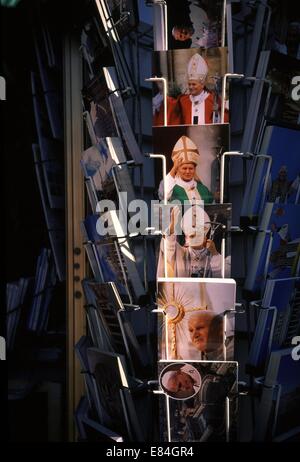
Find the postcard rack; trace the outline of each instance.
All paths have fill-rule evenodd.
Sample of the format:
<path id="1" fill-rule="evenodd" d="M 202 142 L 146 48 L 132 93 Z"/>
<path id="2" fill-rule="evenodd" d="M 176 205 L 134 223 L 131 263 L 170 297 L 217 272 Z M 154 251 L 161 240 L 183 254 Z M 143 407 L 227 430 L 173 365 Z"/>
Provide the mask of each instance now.
<path id="1" fill-rule="evenodd" d="M 261 220 L 270 192 L 270 178 L 273 173 L 274 154 L 267 149 L 266 130 L 271 140 L 269 111 L 274 109 L 274 85 L 267 71 L 268 63 L 278 62 L 266 49 L 272 11 L 265 1 L 254 5 L 235 5 L 243 2 L 224 0 L 218 13 L 215 6 L 208 14 L 216 20 L 212 30 L 206 30 L 207 46 L 194 43 L 193 26 L 189 28 L 191 46 L 180 48 L 176 37 L 179 33 L 174 11 L 168 10 L 168 1 L 155 0 L 146 4 L 153 7 L 154 25 L 153 73 L 144 80 L 153 84 L 153 146 L 141 152 L 127 118 L 122 121 L 124 115 L 123 96 L 138 92 L 136 82 L 125 77 L 119 54 L 120 42 L 107 2 L 97 2 L 101 20 L 107 19 L 106 32 L 110 41 L 116 68 L 104 67 L 104 78 L 117 135 L 123 144 L 127 158 L 110 167 L 114 188 L 120 193 L 116 172 L 118 166 L 130 169 L 136 197 L 149 201 L 148 172 L 154 171 L 151 193 L 157 191 L 162 202 L 162 210 L 168 210 L 170 200 L 178 199 L 180 207 L 186 199 L 192 211 L 186 210 L 186 221 L 179 211 L 173 213 L 171 222 L 167 228 L 149 226 L 143 236 L 121 229 L 116 218 L 114 226 L 120 232 L 113 238 L 118 258 L 102 254 L 104 244 L 89 235 L 86 244 L 92 246 L 99 270 L 98 287 L 85 292 L 87 303 L 86 308 L 92 338 L 102 338 L 93 342 L 111 354 L 122 355 L 112 347 L 113 336 L 109 318 L 100 311 L 105 305 L 117 310 L 118 316 L 130 316 L 119 321 L 117 332 L 126 344 L 123 368 L 136 377 L 142 377 L 144 387 L 149 389 L 159 423 L 159 441 L 227 441 L 248 439 L 237 431 L 237 400 L 250 400 L 253 437 L 256 441 L 276 437 L 276 424 L 269 436 L 265 428 L 266 423 L 259 425 L 260 403 L 269 415 L 275 405 L 276 423 L 279 418 L 281 387 L 274 381 L 275 359 L 272 344 L 279 308 L 265 301 L 266 294 L 258 286 L 253 260 L 266 257 L 259 276 L 268 286 L 270 300 L 272 287 L 267 276 L 274 243 L 280 238 L 284 241 L 285 223 L 279 218 L 272 230 L 266 216 Z M 209 420 L 200 390 L 211 390 L 211 376 L 216 383 L 224 383 L 225 395 L 211 394 L 209 403 L 220 418 L 217 402 L 222 402 L 223 430 L 217 429 Z M 243 30 L 247 39 L 252 37 L 249 58 L 243 69 L 239 62 L 234 63 L 233 36 L 240 41 Z M 235 327 L 244 324 L 249 358 L 236 363 L 233 353 L 234 339 L 239 349 L 239 337 L 234 338 Z M 92 175 L 85 175 L 85 181 L 93 215 L 97 215 L 97 202 L 105 197 L 106 190 L 96 187 Z M 217 325 L 222 337 L 216 337 L 212 346 L 195 332 L 200 320 Z M 201 256 L 196 241 L 197 232 L 188 234 L 187 215 L 194 216 L 193 228 L 204 229 L 205 242 L 210 241 L 210 250 Z M 243 249 L 239 259 L 244 261 L 241 273 L 231 280 L 231 249 L 239 242 Z M 181 373 L 192 385 L 190 390 L 193 394 L 178 397 L 171 384 Z M 207 86 L 202 100 L 195 98 L 185 79 L 189 82 L 201 80 L 205 74 Z M 292 314 L 286 328 L 290 336 L 299 310 L 295 285 Z M 228 103 L 229 85 L 241 99 L 241 105 Z M 237 371 L 244 364 L 248 382 L 237 382 Z M 138 345 L 142 345 L 139 366 L 133 364 L 131 347 L 137 355 Z M 194 165 L 194 173 L 185 179 L 180 166 Z M 240 215 L 235 197 L 232 191 L 239 191 L 244 198 Z M 132 327 L 137 342 L 129 347 L 127 336 Z M 91 347 L 81 345 L 78 351 L 91 356 Z M 182 240 L 173 232 L 179 222 L 183 232 Z M 185 401 L 191 399 L 191 418 L 187 417 Z M 141 364 L 151 357 L 147 377 Z M 101 426 L 109 425 L 109 419 L 102 413 Z M 113 296 L 105 293 L 109 284 L 114 284 Z M 268 345 L 263 357 L 259 347 L 264 341 Z M 293 241 L 288 248 L 288 259 L 295 250 Z M 138 324 L 146 312 L 147 327 Z M 100 149 L 97 161 L 106 168 Z M 201 7 L 193 2 L 190 14 Z M 246 10 L 256 14 L 252 23 Z M 293 262 L 294 280 L 297 276 L 297 264 Z M 98 351 L 99 364 L 107 363 Z M 233 7 L 241 6 L 237 15 L 233 15 Z M 247 115 L 238 121 L 241 108 Z M 270 382 L 274 395 L 266 393 Z M 134 182 L 139 168 L 139 186 Z M 93 322 L 98 325 L 98 333 L 93 332 Z M 199 215 L 203 226 L 194 223 Z M 231 133 L 228 121 L 229 113 L 232 120 Z M 110 137 L 105 135 L 109 153 Z M 191 189 L 185 188 L 185 182 L 193 185 Z M 215 233 L 216 224 L 223 232 Z M 233 198 L 233 204 L 225 202 L 229 198 Z M 299 199 L 299 184 L 295 202 Z M 131 188 L 128 176 L 126 185 Z M 219 32 L 219 41 L 214 41 Z M 269 205 L 269 220 L 272 213 Z"/>

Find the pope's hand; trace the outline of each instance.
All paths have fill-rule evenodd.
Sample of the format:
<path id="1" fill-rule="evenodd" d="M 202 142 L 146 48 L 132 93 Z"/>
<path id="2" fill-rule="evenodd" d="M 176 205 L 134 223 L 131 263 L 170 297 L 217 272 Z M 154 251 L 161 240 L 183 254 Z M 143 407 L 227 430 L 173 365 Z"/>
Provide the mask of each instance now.
<path id="1" fill-rule="evenodd" d="M 176 159 L 172 168 L 170 172 L 170 174 L 174 179 L 176 175 L 179 167 L 182 163 L 182 160 L 180 159 Z"/>

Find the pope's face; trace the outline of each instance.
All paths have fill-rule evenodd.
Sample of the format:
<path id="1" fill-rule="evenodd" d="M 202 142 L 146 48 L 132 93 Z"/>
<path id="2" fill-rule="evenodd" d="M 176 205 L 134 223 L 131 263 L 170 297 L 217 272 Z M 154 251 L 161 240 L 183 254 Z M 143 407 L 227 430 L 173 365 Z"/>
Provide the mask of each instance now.
<path id="1" fill-rule="evenodd" d="M 184 163 L 178 167 L 178 174 L 182 180 L 187 182 L 192 180 L 194 177 L 196 172 L 196 168 L 195 164 L 191 163 Z"/>
<path id="2" fill-rule="evenodd" d="M 194 392 L 193 383 L 194 385 L 194 383 L 190 375 L 184 372 L 180 371 L 176 374 L 176 376 L 169 379 L 167 386 L 168 390 L 173 393 L 188 392 Z"/>
<path id="3" fill-rule="evenodd" d="M 174 27 L 172 34 L 176 41 L 185 41 L 191 38 L 192 35 L 191 34 L 186 28 L 182 27 L 176 27 L 175 29 Z"/>
<path id="4" fill-rule="evenodd" d="M 202 352 L 206 351 L 207 346 L 209 329 L 212 316 L 204 313 L 197 316 L 191 318 L 188 323 L 188 327 L 190 335 L 190 338 L 193 344 L 198 350 Z"/>
<path id="5" fill-rule="evenodd" d="M 279 172 L 279 176 L 278 174 L 280 181 L 285 181 L 287 178 L 287 171 L 283 169 L 282 168 Z"/>
<path id="6" fill-rule="evenodd" d="M 196 80 L 189 80 L 188 82 L 188 86 L 190 95 L 195 96 L 196 96 L 200 95 L 204 88 L 204 84 Z"/>

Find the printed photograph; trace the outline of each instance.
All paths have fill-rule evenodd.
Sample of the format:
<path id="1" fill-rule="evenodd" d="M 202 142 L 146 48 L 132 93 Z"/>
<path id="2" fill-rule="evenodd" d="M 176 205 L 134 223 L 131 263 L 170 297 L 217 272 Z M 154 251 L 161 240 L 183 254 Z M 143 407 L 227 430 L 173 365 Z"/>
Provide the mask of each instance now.
<path id="1" fill-rule="evenodd" d="M 264 375 L 271 351 L 272 352 L 291 344 L 292 339 L 298 335 L 300 331 L 300 278 L 288 278 L 286 279 L 269 279 L 266 284 L 264 296 L 262 302 L 262 309 L 260 310 L 252 344 L 250 349 L 247 367 L 258 376 Z"/>
<path id="2" fill-rule="evenodd" d="M 83 107 L 83 111 L 86 124 L 92 145 L 99 143 L 102 138 L 109 137 L 117 137 L 118 135 L 114 118 L 110 105 L 108 97 L 108 90 L 102 70 L 101 73 L 95 77 L 82 89 Z"/>
<path id="3" fill-rule="evenodd" d="M 100 18 L 92 17 L 94 18 L 87 19 L 82 25 L 80 40 L 82 54 L 86 67 L 88 74 L 90 79 L 94 78 L 97 73 L 97 68 L 99 69 L 100 65 L 99 62 L 104 51 L 106 51 L 108 47 L 108 39 L 103 32 L 102 25 L 100 25 Z"/>
<path id="4" fill-rule="evenodd" d="M 168 396 L 174 399 L 186 399 L 190 398 L 194 396 L 199 392 L 201 384 L 201 378 L 200 374 L 196 368 L 189 364 L 181 363 L 175 363 L 168 366 L 163 369 L 159 378 L 159 382 L 162 389 Z"/>
<path id="5" fill-rule="evenodd" d="M 122 377 L 126 377 L 124 367 L 124 357 L 114 353 L 103 352 L 95 348 L 87 348 L 87 358 L 89 366 L 89 371 L 93 378 L 96 399 L 100 402 L 101 416 L 100 423 L 109 428 L 113 425 L 117 432 L 121 434 L 125 434 L 127 429 L 126 422 L 126 418 L 124 414 L 124 408 L 120 391 L 123 387 L 123 382 Z"/>
<path id="6" fill-rule="evenodd" d="M 271 203 L 267 203 L 265 207 L 262 219 L 261 230 L 257 237 L 249 271 L 245 283 L 245 289 L 254 293 L 263 293 L 267 279 L 284 279 L 292 277 L 297 277 L 299 274 L 300 225 L 299 218 L 300 205 L 290 204 L 283 205 Z"/>
<path id="7" fill-rule="evenodd" d="M 241 213 L 241 223 L 248 224 L 251 216 L 251 224 L 258 224 L 266 202 L 271 202 L 285 204 L 297 204 L 300 200 L 300 131 L 279 126 L 270 125 L 265 128 L 260 149 L 260 154 L 271 156 L 272 160 L 271 166 L 268 159 L 257 156 L 253 161 L 251 171 L 248 176 L 245 195 Z"/>
<path id="8" fill-rule="evenodd" d="M 130 174 L 126 162 L 126 158 L 120 138 L 114 137 L 106 137 L 108 138 L 100 139 L 98 143 L 85 150 L 82 154 L 81 165 L 86 179 L 91 179 L 93 186 L 93 190 L 98 200 L 105 199 L 109 199 L 118 202 L 118 193 L 126 190 L 128 203 L 135 198 L 135 195 Z"/>
<path id="9" fill-rule="evenodd" d="M 300 101 L 297 97 L 297 88 L 295 82 L 293 85 L 293 79 L 300 75 L 300 60 L 276 51 L 267 50 L 261 52 L 259 58 L 256 77 L 258 78 L 254 84 L 250 100 L 242 145 L 247 149 L 248 145 L 253 152 L 260 152 L 263 131 L 268 124 L 284 126 L 286 128 L 299 129 L 300 121 Z"/>
<path id="10" fill-rule="evenodd" d="M 180 206 L 176 206 L 172 209 L 170 217 L 170 225 L 167 230 L 162 230 L 163 234 L 160 244 L 157 269 L 157 277 L 177 277 L 220 278 L 224 275 L 230 278 L 231 270 L 231 239 L 226 233 L 231 229 L 231 204 L 214 204 L 205 206 L 195 205 L 191 205 L 188 210 L 182 210 Z M 222 242 L 225 238 L 225 253 L 222 254 Z"/>
<path id="11" fill-rule="evenodd" d="M 96 215 L 88 215 L 83 223 L 87 237 L 92 246 L 95 259 L 101 276 L 102 282 L 115 282 L 118 289 L 122 295 L 127 295 L 129 291 L 127 283 L 127 276 L 125 267 L 121 252 L 120 252 L 116 241 L 110 238 L 105 238 L 97 233 L 96 227 L 98 216 Z"/>
<path id="12" fill-rule="evenodd" d="M 115 194 L 115 186 L 111 170 L 113 166 L 113 162 L 108 152 L 107 147 L 105 143 L 100 141 L 97 146 L 93 146 L 84 151 L 82 155 L 81 165 L 84 172 L 86 178 L 92 178 L 96 193 L 100 201 L 102 191 L 105 190 L 105 195 L 108 197 Z"/>
<path id="13" fill-rule="evenodd" d="M 300 144 L 300 131 L 276 126 L 268 126 L 265 131 L 262 147 L 262 152 L 268 152 L 272 157 L 272 165 L 267 190 L 267 201 L 285 204 L 288 203 L 298 203 L 300 198 L 300 162 L 299 158 Z"/>
<path id="14" fill-rule="evenodd" d="M 173 363 L 162 361 L 159 365 L 160 380 L 159 381 L 161 389 L 164 393 L 160 400 L 160 412 L 162 441 L 177 442 L 220 442 L 231 441 L 235 439 L 237 411 L 237 382 L 238 367 L 236 362 L 193 362 L 189 363 L 179 362 Z"/>
<path id="15" fill-rule="evenodd" d="M 169 360 L 173 359 L 190 361 L 195 360 L 212 360 L 217 361 L 232 360 L 234 355 L 234 318 L 227 315 L 228 310 L 233 310 L 235 306 L 236 282 L 230 279 L 211 281 L 200 279 L 170 279 L 158 279 L 158 291 L 157 304 L 159 309 L 164 315 L 162 324 L 158 333 L 161 344 L 160 352 L 161 358 Z"/>
<path id="16" fill-rule="evenodd" d="M 260 403 L 258 418 L 259 422 L 256 429 L 255 441 L 271 441 L 278 442 L 288 440 L 292 441 L 292 437 L 297 437 L 300 432 L 300 423 L 299 419 L 300 405 L 300 361 L 295 361 L 292 357 L 292 348 L 287 348 L 272 352 L 266 373 L 265 380 L 265 385 Z"/>
<path id="17" fill-rule="evenodd" d="M 162 154 L 166 157 L 167 165 L 167 174 L 165 183 L 162 182 L 162 169 L 161 162 L 157 162 L 156 175 L 156 182 L 158 189 L 158 196 L 162 200 L 164 196 L 164 186 L 166 189 L 167 200 L 172 201 L 176 199 L 183 203 L 186 200 L 203 200 L 205 204 L 211 204 L 220 200 L 220 158 L 224 152 L 229 150 L 229 124 L 220 124 L 222 125 L 198 126 L 155 127 L 153 130 L 154 153 Z"/>
<path id="18" fill-rule="evenodd" d="M 115 26 L 118 34 L 121 39 L 133 30 L 137 26 L 139 21 L 137 0 L 106 0 L 107 10 L 110 15 Z"/>
<path id="19" fill-rule="evenodd" d="M 152 75 L 165 78 L 167 82 L 167 125 L 197 125 L 221 123 L 222 85 L 223 76 L 228 72 L 228 48 L 221 48 L 195 49 L 185 50 L 176 50 L 153 52 Z M 153 100 L 153 126 L 159 126 L 164 125 L 164 95 L 162 82 L 155 82 Z M 229 101 L 228 94 L 225 98 L 225 123 L 229 122 Z"/>
<path id="20" fill-rule="evenodd" d="M 284 434 L 292 434 L 296 435 L 300 433 L 300 423 L 299 419 L 300 407 L 300 365 L 299 361 L 294 361 L 289 351 L 281 356 L 277 376 L 277 382 L 281 384 L 281 390 L 279 398 L 279 408 L 274 427 L 274 441 L 280 441 Z"/>
<path id="21" fill-rule="evenodd" d="M 224 0 L 218 0 L 213 2 L 208 0 L 167 0 L 168 28 L 168 49 L 181 49 L 195 47 L 201 47 L 208 48 L 220 46 L 221 42 L 223 8 L 224 4 Z"/>

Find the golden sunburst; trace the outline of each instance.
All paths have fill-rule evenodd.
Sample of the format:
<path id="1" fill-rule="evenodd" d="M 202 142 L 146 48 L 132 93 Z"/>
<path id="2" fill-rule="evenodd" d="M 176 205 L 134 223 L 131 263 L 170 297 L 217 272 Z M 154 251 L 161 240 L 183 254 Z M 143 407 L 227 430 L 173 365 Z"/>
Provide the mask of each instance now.
<path id="1" fill-rule="evenodd" d="M 189 294 L 183 293 L 179 294 L 179 288 L 182 283 L 163 283 L 166 284 L 172 284 L 171 295 L 167 291 L 163 289 L 159 292 L 157 301 L 159 308 L 163 311 L 167 318 L 167 322 L 170 327 L 171 335 L 170 344 L 171 342 L 171 351 L 173 359 L 178 359 L 177 348 L 177 337 L 176 333 L 178 324 L 184 319 L 186 313 L 189 313 L 197 311 L 204 311 L 208 310 L 207 304 L 202 302 L 205 302 L 204 283 L 199 283 L 200 295 L 202 306 L 186 308 L 184 306 L 191 306 L 193 301 Z M 166 341 L 166 348 L 168 351 L 168 341 Z M 175 285 L 180 285 L 177 291 Z M 166 335 L 168 330 L 166 329 Z"/>

